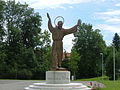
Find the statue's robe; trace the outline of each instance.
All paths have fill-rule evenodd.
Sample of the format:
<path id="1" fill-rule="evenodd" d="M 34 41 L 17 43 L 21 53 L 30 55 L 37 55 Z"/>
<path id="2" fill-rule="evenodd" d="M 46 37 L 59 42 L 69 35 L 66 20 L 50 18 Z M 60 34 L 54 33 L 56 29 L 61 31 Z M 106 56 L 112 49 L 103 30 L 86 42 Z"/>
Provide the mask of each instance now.
<path id="1" fill-rule="evenodd" d="M 58 68 L 58 66 L 61 67 L 62 60 L 63 56 L 63 42 L 62 41 L 64 36 L 75 32 L 77 31 L 77 25 L 76 25 L 73 27 L 69 29 L 64 29 L 62 28 L 61 30 L 57 28 L 59 27 L 53 27 L 50 20 L 48 22 L 48 27 L 50 31 L 52 34 L 53 43 L 52 46 L 52 68 Z"/>

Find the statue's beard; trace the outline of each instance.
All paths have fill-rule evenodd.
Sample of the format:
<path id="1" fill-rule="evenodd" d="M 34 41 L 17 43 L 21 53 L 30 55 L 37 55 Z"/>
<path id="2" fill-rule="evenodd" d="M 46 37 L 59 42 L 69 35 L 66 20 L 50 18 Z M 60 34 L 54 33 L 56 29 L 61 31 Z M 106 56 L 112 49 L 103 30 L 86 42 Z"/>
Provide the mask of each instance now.
<path id="1" fill-rule="evenodd" d="M 58 26 L 58 30 L 59 28 L 61 31 L 62 27 L 63 26 Z"/>

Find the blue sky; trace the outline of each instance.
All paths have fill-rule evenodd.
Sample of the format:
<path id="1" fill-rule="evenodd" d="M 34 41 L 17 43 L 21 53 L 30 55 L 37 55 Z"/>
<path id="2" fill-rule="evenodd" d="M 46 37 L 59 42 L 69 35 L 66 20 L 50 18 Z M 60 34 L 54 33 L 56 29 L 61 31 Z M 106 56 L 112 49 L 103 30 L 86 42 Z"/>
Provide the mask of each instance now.
<path id="1" fill-rule="evenodd" d="M 76 24 L 78 19 L 81 19 L 83 23 L 84 22 L 90 24 L 92 24 L 94 29 L 100 29 L 101 31 L 102 36 L 103 34 L 103 39 L 105 40 L 107 45 L 110 45 L 112 42 L 112 38 L 113 40 L 114 33 L 118 33 L 120 36 L 120 0 L 15 0 L 22 3 L 26 2 L 27 3 L 33 8 L 35 9 L 35 12 L 39 12 L 42 17 L 42 29 L 45 30 L 45 29 L 48 30 L 47 24 L 48 18 L 47 20 L 46 13 L 48 12 L 50 14 L 52 21 L 54 27 L 54 21 L 55 17 L 59 16 L 63 16 L 65 20 L 63 28 L 69 28 Z M 72 47 L 72 39 L 74 39 L 74 37 L 71 33 L 71 35 L 65 36 L 64 41 L 63 39 L 64 46 L 63 44 L 65 51 L 66 49 L 69 53 Z"/>

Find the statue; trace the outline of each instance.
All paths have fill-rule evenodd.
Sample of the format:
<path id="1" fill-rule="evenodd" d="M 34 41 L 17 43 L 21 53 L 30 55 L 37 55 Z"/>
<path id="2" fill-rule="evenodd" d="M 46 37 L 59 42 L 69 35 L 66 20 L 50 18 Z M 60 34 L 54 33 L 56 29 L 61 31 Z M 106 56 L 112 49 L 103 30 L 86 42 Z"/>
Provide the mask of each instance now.
<path id="1" fill-rule="evenodd" d="M 52 70 L 56 70 L 60 68 L 61 68 L 62 59 L 63 55 L 63 42 L 62 41 L 64 36 L 75 32 L 77 31 L 77 27 L 81 24 L 81 20 L 78 20 L 77 24 L 71 28 L 70 29 L 66 29 L 62 28 L 63 24 L 63 22 L 62 21 L 58 21 L 57 26 L 55 27 L 52 26 L 51 19 L 48 13 L 47 12 L 48 22 L 48 28 L 49 30 L 52 34 L 53 43 L 52 46 Z"/>

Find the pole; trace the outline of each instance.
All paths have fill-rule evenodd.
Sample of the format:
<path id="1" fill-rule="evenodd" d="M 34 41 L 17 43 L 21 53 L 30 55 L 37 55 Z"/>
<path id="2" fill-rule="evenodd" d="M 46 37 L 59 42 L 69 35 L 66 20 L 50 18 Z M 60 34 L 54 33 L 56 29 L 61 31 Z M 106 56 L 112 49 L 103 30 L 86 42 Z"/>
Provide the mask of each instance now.
<path id="1" fill-rule="evenodd" d="M 116 79 L 115 74 L 115 47 L 113 45 L 113 68 L 114 74 L 113 72 L 114 76 L 114 88 L 116 88 L 116 84 L 115 79 Z"/>
<path id="2" fill-rule="evenodd" d="M 103 74 L 104 76 L 103 67 L 103 53 L 100 53 L 100 54 L 102 57 L 102 81 L 103 79 Z"/>
<path id="3" fill-rule="evenodd" d="M 102 54 L 102 81 L 103 79 L 103 52 Z"/>

